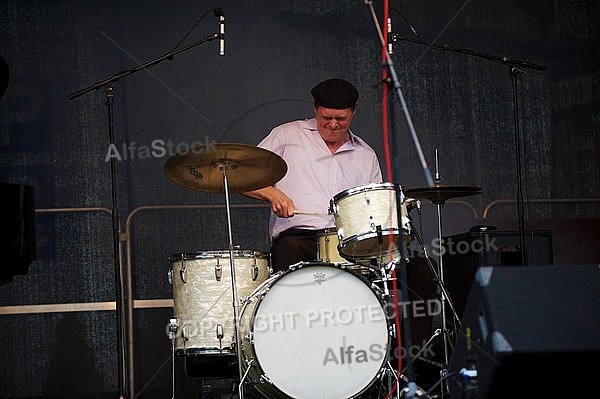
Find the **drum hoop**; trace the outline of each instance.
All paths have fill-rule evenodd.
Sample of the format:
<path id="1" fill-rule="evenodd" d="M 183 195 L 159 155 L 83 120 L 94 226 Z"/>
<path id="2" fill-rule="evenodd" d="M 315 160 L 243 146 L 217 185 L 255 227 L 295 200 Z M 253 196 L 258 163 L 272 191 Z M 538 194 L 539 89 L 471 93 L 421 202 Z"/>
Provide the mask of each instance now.
<path id="1" fill-rule="evenodd" d="M 335 195 L 331 201 L 336 202 L 347 196 L 355 194 L 366 191 L 379 190 L 383 189 L 384 190 L 395 190 L 397 185 L 387 182 L 382 183 L 373 183 L 355 187 L 345 190 Z"/>
<path id="2" fill-rule="evenodd" d="M 323 229 L 317 231 L 317 237 L 322 237 L 332 235 L 337 235 L 337 228 L 335 227 L 332 227 Z"/>
<path id="3" fill-rule="evenodd" d="M 358 278 L 368 287 L 372 287 L 372 282 L 365 276 L 361 274 L 355 270 L 347 267 L 355 264 L 351 262 L 332 262 L 314 261 L 312 262 L 300 262 L 294 265 L 282 272 L 280 274 L 277 278 L 273 280 L 274 282 L 278 281 L 286 275 L 296 270 L 301 269 L 305 267 L 309 267 L 322 266 L 336 268 L 348 273 Z M 379 298 L 382 307 L 384 304 L 383 300 Z M 267 279 L 268 282 L 271 278 Z M 274 275 L 270 277 L 274 277 Z"/>
<path id="4" fill-rule="evenodd" d="M 215 250 L 213 251 L 200 251 L 193 253 L 183 253 L 171 255 L 169 258 L 170 262 L 186 260 L 204 259 L 225 258 L 229 258 L 229 250 Z M 233 252 L 234 258 L 251 258 L 255 257 L 260 258 L 269 258 L 269 253 L 260 251 L 250 250 L 234 250 Z"/>
<path id="5" fill-rule="evenodd" d="M 365 239 L 378 237 L 378 232 L 368 232 L 364 233 L 356 234 L 345 239 L 338 244 L 342 248 L 358 239 L 361 239 L 358 241 L 362 241 Z M 397 235 L 399 232 L 399 228 L 392 228 L 382 229 L 382 235 L 386 236 L 389 235 Z"/>

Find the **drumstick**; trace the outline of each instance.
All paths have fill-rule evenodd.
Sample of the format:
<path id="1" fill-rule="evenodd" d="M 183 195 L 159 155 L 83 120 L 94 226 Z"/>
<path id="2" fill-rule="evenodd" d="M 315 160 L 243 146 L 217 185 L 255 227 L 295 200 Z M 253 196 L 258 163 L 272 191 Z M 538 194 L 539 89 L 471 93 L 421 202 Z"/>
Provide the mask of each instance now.
<path id="1" fill-rule="evenodd" d="M 330 214 L 326 213 L 311 212 L 298 210 L 294 210 L 294 214 L 306 215 L 323 216 L 331 216 Z"/>

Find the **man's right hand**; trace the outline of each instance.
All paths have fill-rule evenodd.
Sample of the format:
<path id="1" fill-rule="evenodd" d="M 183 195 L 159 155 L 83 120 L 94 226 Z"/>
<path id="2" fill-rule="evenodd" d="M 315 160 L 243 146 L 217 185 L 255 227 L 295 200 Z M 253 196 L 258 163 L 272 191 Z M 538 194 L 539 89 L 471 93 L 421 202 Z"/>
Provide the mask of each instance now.
<path id="1" fill-rule="evenodd" d="M 280 190 L 272 186 L 268 186 L 257 190 L 241 193 L 248 197 L 268 201 L 271 205 L 271 209 L 276 216 L 283 218 L 288 218 L 294 216 L 295 206 L 292 199 Z"/>

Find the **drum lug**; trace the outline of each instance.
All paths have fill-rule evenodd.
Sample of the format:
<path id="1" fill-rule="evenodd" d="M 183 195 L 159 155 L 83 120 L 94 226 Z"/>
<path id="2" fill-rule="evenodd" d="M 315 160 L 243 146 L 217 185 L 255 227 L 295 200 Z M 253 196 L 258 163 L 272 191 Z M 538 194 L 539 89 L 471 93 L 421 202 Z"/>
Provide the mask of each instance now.
<path id="1" fill-rule="evenodd" d="M 255 263 L 252 268 L 252 281 L 256 281 L 258 277 L 258 274 L 259 270 Z"/>
<path id="2" fill-rule="evenodd" d="M 261 301 L 270 290 L 270 287 L 268 287 L 263 290 L 259 292 L 258 291 L 258 295 L 261 297 L 259 298 Z"/>
<path id="3" fill-rule="evenodd" d="M 219 341 L 219 350 L 222 351 L 222 340 L 224 336 L 223 326 L 221 324 L 217 324 L 215 332 L 216 332 L 216 336 Z"/>
<path id="4" fill-rule="evenodd" d="M 330 215 L 339 216 L 339 207 L 332 201 L 330 201 L 330 205 L 328 209 L 328 212 Z"/>
<path id="5" fill-rule="evenodd" d="M 181 331 L 181 338 L 185 341 L 189 341 L 187 329 L 188 329 L 188 327 L 187 323 L 183 325 Z"/>
<path id="6" fill-rule="evenodd" d="M 180 274 L 180 278 L 181 280 L 184 284 L 187 283 L 186 278 L 186 268 L 187 267 L 183 266 L 182 267 L 179 274 Z"/>
<path id="7" fill-rule="evenodd" d="M 367 205 L 370 205 L 371 197 L 369 192 L 365 192 L 364 194 L 364 198 L 366 202 Z"/>
<path id="8" fill-rule="evenodd" d="M 215 275 L 216 281 L 221 281 L 222 275 L 222 268 L 218 262 L 217 260 L 217 263 L 215 267 Z"/>
<path id="9" fill-rule="evenodd" d="M 169 284 L 172 285 L 173 283 L 173 270 L 171 267 L 168 272 L 168 275 L 167 276 Z"/>

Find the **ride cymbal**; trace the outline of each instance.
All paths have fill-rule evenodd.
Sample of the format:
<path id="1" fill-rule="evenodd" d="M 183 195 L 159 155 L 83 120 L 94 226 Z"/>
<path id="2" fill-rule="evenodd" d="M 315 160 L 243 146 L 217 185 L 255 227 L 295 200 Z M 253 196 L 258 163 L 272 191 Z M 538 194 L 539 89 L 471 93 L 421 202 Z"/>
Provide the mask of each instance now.
<path id="1" fill-rule="evenodd" d="M 483 193 L 480 187 L 457 185 L 447 185 L 440 183 L 435 183 L 434 187 L 417 188 L 404 190 L 405 195 L 412 198 L 429 200 L 434 203 L 442 203 L 452 198 L 464 197 Z"/>
<path id="2" fill-rule="evenodd" d="M 209 192 L 225 192 L 225 174 L 227 177 L 227 184 L 229 192 L 242 192 L 256 190 L 273 184 L 280 180 L 287 172 L 287 165 L 281 157 L 270 151 L 253 145 L 230 143 L 216 143 L 210 146 L 199 145 L 194 147 L 186 154 L 176 154 L 167 160 L 164 167 L 164 171 L 168 178 L 178 185 L 198 191 Z"/>

